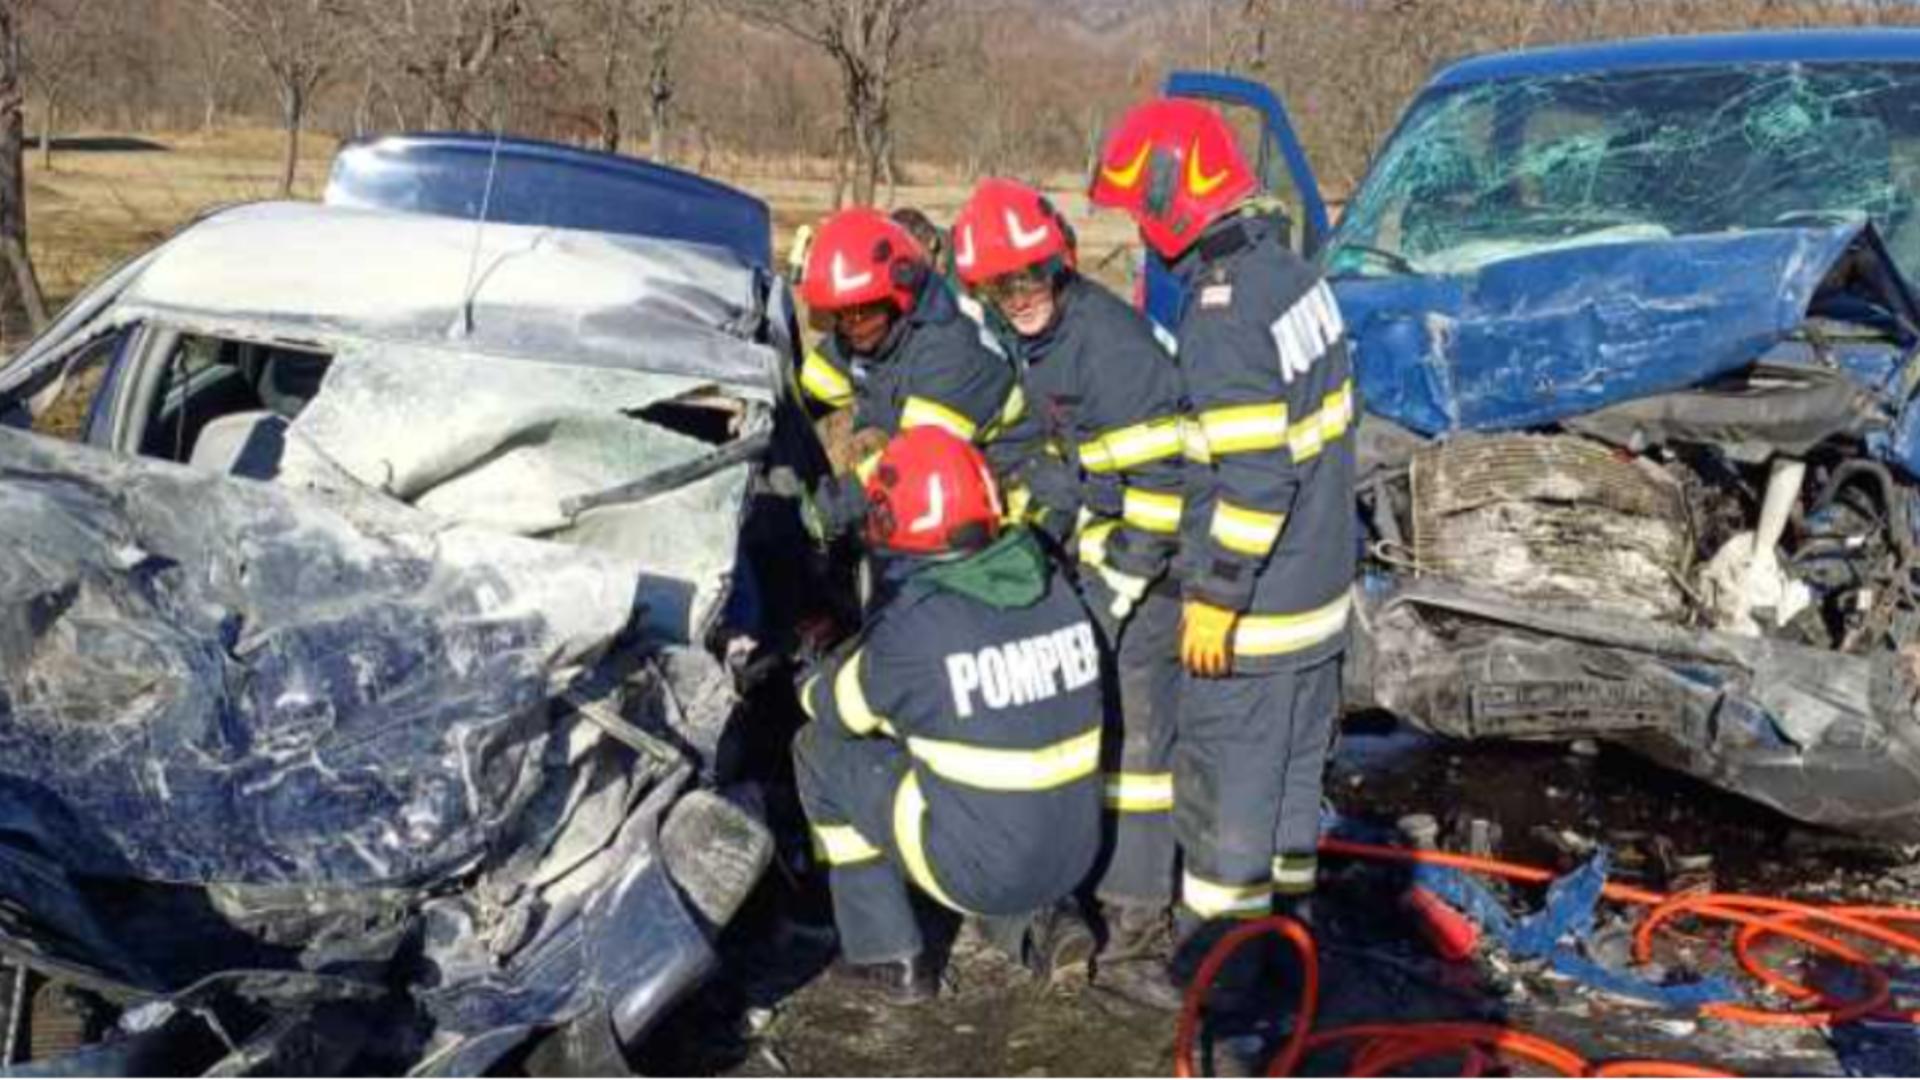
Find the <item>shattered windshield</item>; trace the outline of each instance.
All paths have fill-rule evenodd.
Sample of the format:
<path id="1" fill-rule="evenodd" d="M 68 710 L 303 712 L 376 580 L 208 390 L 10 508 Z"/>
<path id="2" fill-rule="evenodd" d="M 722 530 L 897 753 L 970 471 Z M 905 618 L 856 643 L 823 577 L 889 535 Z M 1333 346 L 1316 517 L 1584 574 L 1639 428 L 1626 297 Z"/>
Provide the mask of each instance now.
<path id="1" fill-rule="evenodd" d="M 1920 222 L 1914 213 L 1916 179 L 1920 179 L 1920 65 L 1844 63 L 1727 66 L 1517 79 L 1433 91 L 1417 101 L 1349 207 L 1329 259 L 1335 276 L 1468 273 L 1491 262 L 1554 248 L 1693 235 L 1869 215 L 1910 279 L 1920 270 Z"/>

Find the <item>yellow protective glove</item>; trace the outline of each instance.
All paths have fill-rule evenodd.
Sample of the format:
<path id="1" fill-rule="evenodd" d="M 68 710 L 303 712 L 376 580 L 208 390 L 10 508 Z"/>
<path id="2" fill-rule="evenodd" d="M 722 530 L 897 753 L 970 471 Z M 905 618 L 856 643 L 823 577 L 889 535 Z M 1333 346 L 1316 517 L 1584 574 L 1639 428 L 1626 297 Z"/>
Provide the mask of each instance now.
<path id="1" fill-rule="evenodd" d="M 1187 600 L 1183 609 L 1181 644 L 1181 660 L 1187 672 L 1197 677 L 1214 678 L 1228 675 L 1231 665 L 1231 640 L 1238 613 L 1197 600 Z"/>

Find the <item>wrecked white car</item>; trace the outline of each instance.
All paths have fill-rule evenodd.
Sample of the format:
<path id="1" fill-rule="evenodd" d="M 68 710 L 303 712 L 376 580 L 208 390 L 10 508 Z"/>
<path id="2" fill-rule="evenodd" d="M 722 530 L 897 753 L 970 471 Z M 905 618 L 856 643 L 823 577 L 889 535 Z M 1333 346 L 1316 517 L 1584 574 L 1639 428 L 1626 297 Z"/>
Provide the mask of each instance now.
<path id="1" fill-rule="evenodd" d="M 786 423 L 794 328 L 785 289 L 748 247 L 576 227 L 526 198 L 558 199 L 581 178 L 620 185 L 629 207 L 668 208 L 752 223 L 756 202 L 712 184 L 624 160 L 488 140 L 453 147 L 499 172 L 478 214 L 447 206 L 370 210 L 351 167 L 337 173 L 334 204 L 267 203 L 215 212 L 108 277 L 0 373 L 0 413 L 19 424 L 74 387 L 94 387 L 82 446 L 2 427 L 0 434 L 0 954 L 14 967 L 8 1061 L 54 1072 L 481 1072 L 506 1062 L 572 1072 L 619 1070 L 661 1014 L 714 967 L 712 940 L 754 884 L 772 848 L 753 796 L 728 760 L 744 683 L 772 655 L 807 567 L 758 563 L 756 544 L 799 527 L 789 508 L 758 493 L 771 462 L 806 471 L 822 464 L 809 427 Z M 404 142 L 351 150 L 415 187 L 446 183 L 403 162 Z"/>

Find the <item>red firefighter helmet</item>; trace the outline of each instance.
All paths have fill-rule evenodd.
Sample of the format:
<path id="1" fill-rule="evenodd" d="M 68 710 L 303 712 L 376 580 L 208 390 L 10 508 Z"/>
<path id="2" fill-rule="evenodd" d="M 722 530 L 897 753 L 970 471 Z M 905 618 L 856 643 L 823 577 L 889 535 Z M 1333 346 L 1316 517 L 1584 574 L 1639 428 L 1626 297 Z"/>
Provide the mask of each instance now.
<path id="1" fill-rule="evenodd" d="M 1072 266 L 1072 253 L 1063 219 L 1043 193 L 1013 180 L 990 178 L 981 182 L 956 217 L 953 228 L 956 271 L 969 289 L 1004 275 L 1057 260 L 1061 267 Z"/>
<path id="2" fill-rule="evenodd" d="M 1183 99 L 1157 99 L 1132 108 L 1107 138 L 1088 193 L 1093 204 L 1126 211 L 1135 219 L 1144 241 L 1165 259 L 1175 259 L 1189 248 L 1205 228 L 1258 188 L 1258 181 L 1241 152 L 1232 129 L 1215 108 Z"/>
<path id="3" fill-rule="evenodd" d="M 827 218 L 817 231 L 809 251 L 802 281 L 803 299 L 815 311 L 831 312 L 883 301 L 891 302 L 901 314 L 910 311 L 930 267 L 927 253 L 906 229 L 873 208 L 859 207 L 843 210 Z"/>
<path id="4" fill-rule="evenodd" d="M 865 485 L 868 502 L 867 539 L 871 545 L 901 553 L 928 555 L 977 549 L 991 542 L 998 534 L 1002 512 L 996 487 L 983 454 L 970 443 L 938 427 L 922 426 L 905 430 L 887 444 Z"/>

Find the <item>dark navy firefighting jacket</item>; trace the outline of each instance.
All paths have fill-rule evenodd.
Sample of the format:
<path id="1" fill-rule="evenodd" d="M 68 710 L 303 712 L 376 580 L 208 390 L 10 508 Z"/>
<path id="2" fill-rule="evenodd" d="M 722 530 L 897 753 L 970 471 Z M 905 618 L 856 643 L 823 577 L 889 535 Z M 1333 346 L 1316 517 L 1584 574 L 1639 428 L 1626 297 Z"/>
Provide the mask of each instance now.
<path id="1" fill-rule="evenodd" d="M 847 354 L 836 334 L 827 336 L 806 358 L 799 373 L 800 386 L 817 413 L 853 405 L 855 429 L 874 428 L 891 436 L 913 427 L 935 424 L 970 442 L 986 443 L 1021 410 L 1012 363 L 990 346 L 991 336 L 960 310 L 956 297 L 941 279 L 930 275 L 918 294 L 913 311 L 897 322 L 872 358 Z"/>
<path id="2" fill-rule="evenodd" d="M 1074 471 L 1090 516 L 1078 535 L 1081 560 L 1151 580 L 1165 572 L 1176 547 L 1182 507 L 1182 449 L 1179 369 L 1143 316 L 1103 287 L 1075 275 L 1061 291 L 1055 323 L 1039 336 L 1017 341 L 1026 413 L 1006 439 L 1031 460 L 1002 468 L 1017 475 L 1035 466 L 1034 454 Z"/>
<path id="3" fill-rule="evenodd" d="M 801 702 L 815 722 L 840 725 L 854 735 L 899 740 L 912 763 L 894 801 L 894 837 L 910 877 L 931 896 L 958 910 L 994 914 L 1014 913 L 1050 903 L 1077 888 L 1098 854 L 1101 789 L 1098 773 L 1102 718 L 1101 664 L 1093 625 L 1070 585 L 1026 530 L 1014 530 L 982 552 L 955 563 L 893 563 L 885 569 L 880 602 L 857 641 L 804 683 Z"/>
<path id="4" fill-rule="evenodd" d="M 1353 429 L 1358 410 L 1343 324 L 1331 290 L 1311 266 L 1285 247 L 1271 222 L 1243 215 L 1216 223 L 1174 267 L 1187 289 L 1177 335 L 1188 409 L 1186 492 L 1179 562 L 1184 594 L 1243 614 L 1234 631 L 1234 668 L 1250 672 L 1301 667 L 1337 654 L 1344 646 L 1356 560 Z"/>

